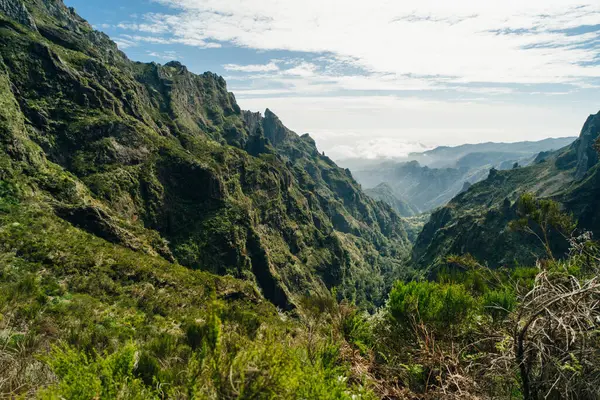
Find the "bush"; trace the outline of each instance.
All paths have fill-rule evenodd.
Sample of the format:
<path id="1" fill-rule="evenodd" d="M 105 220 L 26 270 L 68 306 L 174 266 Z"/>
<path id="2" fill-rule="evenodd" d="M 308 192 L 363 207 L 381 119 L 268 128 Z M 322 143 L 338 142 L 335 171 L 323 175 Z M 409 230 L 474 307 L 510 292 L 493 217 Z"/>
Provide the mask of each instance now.
<path id="1" fill-rule="evenodd" d="M 39 392 L 40 399 L 71 399 L 75 400 L 128 398 L 129 399 L 148 399 L 157 398 L 150 391 L 145 388 L 141 380 L 134 376 L 134 368 L 136 363 L 137 351 L 135 345 L 131 344 L 121 348 L 118 352 L 105 356 L 89 356 L 85 354 L 67 346 L 55 346 L 45 359 L 59 379 L 59 382 Z"/>
<path id="2" fill-rule="evenodd" d="M 407 283 L 400 282 L 396 283 L 390 295 L 389 308 L 392 314 L 400 322 L 421 322 L 434 324 L 439 328 L 458 325 L 464 322 L 474 309 L 476 302 L 472 295 L 467 291 L 463 285 L 455 284 L 443 284 L 432 282 L 419 282 L 414 281 Z"/>
<path id="3" fill-rule="evenodd" d="M 515 294 L 513 291 L 506 289 L 499 289 L 485 293 L 482 298 L 482 304 L 485 313 L 491 316 L 494 322 L 497 322 L 502 320 L 514 310 L 517 302 Z"/>
<path id="4" fill-rule="evenodd" d="M 364 313 L 355 308 L 348 308 L 346 312 L 342 314 L 341 325 L 341 330 L 344 337 L 347 342 L 355 346 L 364 354 L 366 354 L 369 348 L 373 347 L 374 340 L 372 328 Z"/>

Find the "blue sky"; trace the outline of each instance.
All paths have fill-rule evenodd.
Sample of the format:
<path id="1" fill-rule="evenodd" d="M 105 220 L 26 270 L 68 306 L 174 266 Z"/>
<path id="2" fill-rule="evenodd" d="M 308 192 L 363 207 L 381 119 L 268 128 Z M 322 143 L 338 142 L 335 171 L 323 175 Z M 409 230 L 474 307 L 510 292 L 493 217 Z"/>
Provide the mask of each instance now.
<path id="1" fill-rule="evenodd" d="M 585 0 L 453 0 L 302 0 L 64 0 L 96 28 L 108 34 L 132 60 L 165 63 L 174 59 L 183 62 L 192 72 L 212 71 L 224 76 L 243 108 L 259 111 L 270 108 L 292 129 L 299 133 L 310 132 L 320 147 L 335 159 L 403 156 L 406 152 L 434 146 L 489 141 L 513 141 L 577 135 L 587 115 L 600 110 L 600 2 Z"/>

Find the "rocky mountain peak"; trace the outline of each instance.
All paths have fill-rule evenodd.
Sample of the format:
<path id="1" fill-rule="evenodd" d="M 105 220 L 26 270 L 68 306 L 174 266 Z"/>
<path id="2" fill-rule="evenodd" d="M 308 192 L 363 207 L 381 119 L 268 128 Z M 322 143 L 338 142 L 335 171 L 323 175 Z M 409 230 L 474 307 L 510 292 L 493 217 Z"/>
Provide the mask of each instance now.
<path id="1" fill-rule="evenodd" d="M 584 125 L 578 139 L 574 142 L 572 146 L 576 150 L 577 158 L 576 178 L 579 179 L 583 178 L 589 169 L 595 165 L 598 161 L 598 152 L 594 149 L 600 135 L 600 111 L 597 114 L 589 116 Z"/>
<path id="2" fill-rule="evenodd" d="M 283 124 L 277 115 L 267 108 L 265 112 L 263 123 L 264 132 L 265 136 L 275 146 L 277 146 L 286 140 L 292 133 Z"/>

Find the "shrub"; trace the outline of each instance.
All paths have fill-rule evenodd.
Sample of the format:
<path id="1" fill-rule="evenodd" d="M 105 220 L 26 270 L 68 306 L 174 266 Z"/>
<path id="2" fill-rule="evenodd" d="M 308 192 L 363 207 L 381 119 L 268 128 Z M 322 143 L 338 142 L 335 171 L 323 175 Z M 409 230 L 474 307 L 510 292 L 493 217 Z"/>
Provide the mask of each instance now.
<path id="1" fill-rule="evenodd" d="M 82 399 L 112 399 L 116 398 L 145 399 L 157 398 L 150 391 L 145 388 L 141 380 L 134 376 L 134 368 L 136 363 L 137 351 L 135 345 L 129 344 L 113 354 L 103 356 L 89 356 L 68 346 L 55 346 L 45 360 L 59 379 L 59 382 L 39 392 L 38 396 L 42 399 Z"/>
<path id="2" fill-rule="evenodd" d="M 474 308 L 476 302 L 472 295 L 460 284 L 443 284 L 432 282 L 419 282 L 413 281 L 408 283 L 400 282 L 396 283 L 390 295 L 389 306 L 391 313 L 398 321 L 409 322 L 416 322 L 412 319 L 420 320 L 425 323 L 432 323 L 441 328 L 458 325 L 464 322 Z"/>
<path id="3" fill-rule="evenodd" d="M 499 289 L 490 291 L 484 294 L 482 298 L 482 304 L 485 313 L 491 316 L 494 322 L 502 321 L 508 314 L 514 310 L 517 301 L 515 293 L 513 291 L 506 289 Z"/>

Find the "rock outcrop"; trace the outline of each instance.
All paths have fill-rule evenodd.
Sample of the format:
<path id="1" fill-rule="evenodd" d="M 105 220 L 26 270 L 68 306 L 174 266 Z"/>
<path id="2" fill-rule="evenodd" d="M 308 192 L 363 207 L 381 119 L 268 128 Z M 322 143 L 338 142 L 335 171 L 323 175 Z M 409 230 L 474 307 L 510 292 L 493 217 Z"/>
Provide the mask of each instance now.
<path id="1" fill-rule="evenodd" d="M 598 161 L 598 153 L 594 146 L 598 139 L 598 135 L 600 134 L 600 113 L 598 114 L 589 116 L 583 127 L 579 137 L 573 146 L 576 151 L 577 156 L 576 179 L 582 179 L 585 175 Z"/>
<path id="2" fill-rule="evenodd" d="M 25 6 L 21 0 L 0 0 L 0 12 L 26 26 L 32 29 L 37 30 L 35 22 Z"/>

